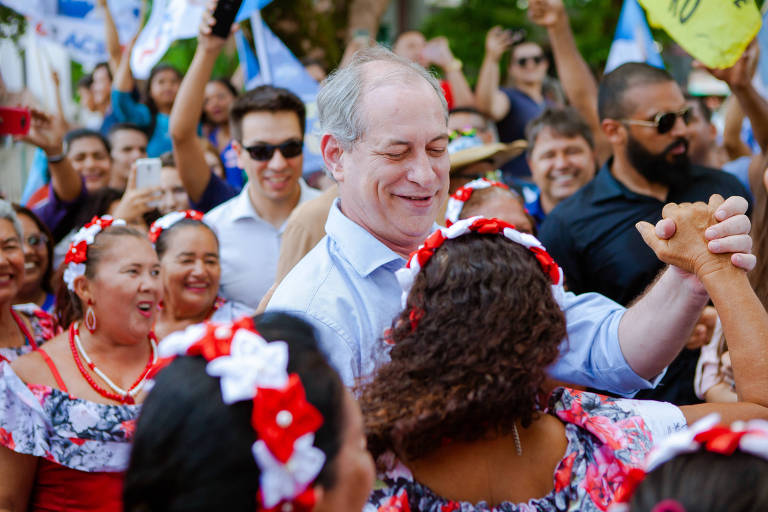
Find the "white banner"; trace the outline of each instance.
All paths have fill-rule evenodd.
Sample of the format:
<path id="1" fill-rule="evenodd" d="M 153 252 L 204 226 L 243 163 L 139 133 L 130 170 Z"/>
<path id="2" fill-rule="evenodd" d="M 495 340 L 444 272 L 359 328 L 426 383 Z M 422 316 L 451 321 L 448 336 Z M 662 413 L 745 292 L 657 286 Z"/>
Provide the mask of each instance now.
<path id="1" fill-rule="evenodd" d="M 0 0 L 1 3 L 27 17 L 31 30 L 38 36 L 45 37 L 64 47 L 73 60 L 81 63 L 86 69 L 90 69 L 97 63 L 108 60 L 105 40 L 104 13 L 96 4 L 95 0 Z M 108 5 L 118 31 L 120 42 L 125 43 L 138 31 L 141 0 L 109 0 Z"/>
<path id="2" fill-rule="evenodd" d="M 196 37 L 205 6 L 205 0 L 153 0 L 152 10 L 149 21 L 142 31 L 133 50 L 131 57 L 131 67 L 134 77 L 138 79 L 147 79 L 152 68 L 163 56 L 173 41 L 177 39 Z"/>

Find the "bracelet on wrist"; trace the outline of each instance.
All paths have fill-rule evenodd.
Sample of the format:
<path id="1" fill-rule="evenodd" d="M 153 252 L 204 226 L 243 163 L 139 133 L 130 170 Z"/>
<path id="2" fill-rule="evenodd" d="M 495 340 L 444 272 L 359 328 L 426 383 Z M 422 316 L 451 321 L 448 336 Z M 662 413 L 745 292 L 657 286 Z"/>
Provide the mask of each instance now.
<path id="1" fill-rule="evenodd" d="M 46 155 L 48 163 L 59 163 L 65 159 L 66 158 L 66 154 L 62 152 L 62 153 L 57 154 L 52 156 Z"/>

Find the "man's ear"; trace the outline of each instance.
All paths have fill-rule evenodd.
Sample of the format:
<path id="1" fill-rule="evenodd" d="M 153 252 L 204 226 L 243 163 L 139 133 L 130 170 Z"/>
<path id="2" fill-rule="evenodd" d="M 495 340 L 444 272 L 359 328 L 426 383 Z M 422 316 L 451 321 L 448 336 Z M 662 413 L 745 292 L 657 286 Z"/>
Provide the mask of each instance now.
<path id="1" fill-rule="evenodd" d="M 238 167 L 242 169 L 247 169 L 245 164 L 249 156 L 239 141 L 235 140 L 232 140 L 232 148 L 235 152 L 237 156 L 237 163 Z"/>
<path id="2" fill-rule="evenodd" d="M 334 179 L 338 182 L 343 182 L 344 174 L 343 170 L 342 157 L 344 153 L 340 143 L 333 135 L 326 133 L 321 137 L 321 152 L 326 167 L 331 173 Z"/>
<path id="3" fill-rule="evenodd" d="M 626 143 L 627 135 L 627 130 L 625 125 L 619 121 L 612 119 L 603 119 L 601 122 L 601 128 L 609 142 L 613 145 L 622 145 Z"/>

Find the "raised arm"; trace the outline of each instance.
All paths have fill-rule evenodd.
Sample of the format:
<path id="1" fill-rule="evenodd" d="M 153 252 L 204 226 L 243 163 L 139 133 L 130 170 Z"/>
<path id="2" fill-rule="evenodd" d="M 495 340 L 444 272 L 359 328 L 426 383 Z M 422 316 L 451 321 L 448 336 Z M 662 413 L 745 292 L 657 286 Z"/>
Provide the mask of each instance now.
<path id="1" fill-rule="evenodd" d="M 707 292 L 695 276 L 683 269 L 671 265 L 642 297 L 626 311 L 619 326 L 619 342 L 625 359 L 638 375 L 650 379 L 659 374 L 676 356 L 683 347 L 708 300 Z M 734 264 L 747 271 L 755 266 L 755 257 L 749 253 L 752 241 L 749 236 L 750 222 L 744 214 L 747 209 L 747 201 L 740 197 L 731 197 L 718 208 L 716 218 L 720 221 L 705 232 L 709 250 L 716 254 L 729 254 Z M 675 223 L 668 218 L 657 223 L 657 232 L 666 239 L 675 235 Z"/>
<path id="2" fill-rule="evenodd" d="M 600 126 L 597 105 L 598 85 L 589 67 L 577 47 L 566 10 L 562 0 L 530 0 L 528 11 L 530 19 L 547 30 L 559 79 L 569 103 L 574 107 L 590 126 L 595 142 L 598 162 L 603 163 L 611 154 L 611 147 Z"/>
<path id="3" fill-rule="evenodd" d="M 210 33 L 213 22 L 210 12 L 205 12 L 201 25 L 197 48 L 189 68 L 182 81 L 171 111 L 169 126 L 169 130 L 173 143 L 173 151 L 182 182 L 192 202 L 199 202 L 211 178 L 211 172 L 205 161 L 203 149 L 196 132 L 203 107 L 205 86 L 209 79 L 217 57 L 227 41 Z"/>
<path id="4" fill-rule="evenodd" d="M 751 149 L 741 140 L 741 130 L 744 117 L 744 113 L 737 99 L 733 95 L 726 100 L 725 109 L 725 121 L 723 133 L 723 146 L 730 160 L 734 160 L 741 157 L 751 155 Z"/>
<path id="5" fill-rule="evenodd" d="M 98 5 L 104 10 L 104 22 L 106 46 L 109 57 L 108 63 L 111 72 L 115 73 L 121 59 L 121 51 L 118 33 L 116 25 L 112 16 L 106 0 L 98 0 Z"/>
<path id="6" fill-rule="evenodd" d="M 514 41 L 514 37 L 512 33 L 497 26 L 490 29 L 486 37 L 485 53 L 478 77 L 475 93 L 475 98 L 477 109 L 496 121 L 500 121 L 509 113 L 510 105 L 509 98 L 500 90 L 501 74 L 499 67 L 499 62 L 503 53 L 511 47 Z"/>
<path id="7" fill-rule="evenodd" d="M 457 60 L 451 51 L 448 41 L 445 37 L 438 37 L 431 40 L 427 43 L 428 60 L 442 69 L 446 80 L 450 85 L 453 98 L 454 107 L 474 107 L 475 103 L 475 99 L 470 87 L 462 71 L 462 65 L 461 61 Z"/>
<path id="8" fill-rule="evenodd" d="M 755 138 L 763 153 L 765 153 L 768 146 L 768 102 L 758 92 L 752 84 L 752 78 L 756 66 L 759 48 L 754 40 L 744 52 L 739 60 L 731 67 L 723 70 L 709 69 L 710 73 L 727 83 L 745 115 L 749 118 Z"/>
<path id="9" fill-rule="evenodd" d="M 49 159 L 48 163 L 51 179 L 51 184 L 56 195 L 62 202 L 71 201 L 79 197 L 83 185 L 81 177 L 74 169 L 68 159 L 64 155 L 63 139 L 67 131 L 66 121 L 55 115 L 51 115 L 30 107 L 30 114 L 31 120 L 29 133 L 21 139 L 42 149 Z"/>
<path id="10" fill-rule="evenodd" d="M 660 240 L 649 223 L 640 223 L 638 227 L 645 241 L 662 261 L 696 275 L 710 296 L 721 319 L 724 334 L 727 339 L 739 401 L 744 404 L 708 404 L 683 408 L 689 423 L 707 412 L 717 411 L 724 415 L 727 421 L 749 417 L 768 415 L 768 315 L 750 285 L 745 271 L 732 265 L 731 260 L 727 255 L 715 255 L 708 251 L 705 230 L 717 222 L 715 212 L 723 202 L 722 196 L 715 195 L 710 198 L 709 204 L 700 203 L 676 205 L 671 203 L 664 207 L 663 218 L 674 220 L 677 228 L 674 236 L 668 240 Z"/>

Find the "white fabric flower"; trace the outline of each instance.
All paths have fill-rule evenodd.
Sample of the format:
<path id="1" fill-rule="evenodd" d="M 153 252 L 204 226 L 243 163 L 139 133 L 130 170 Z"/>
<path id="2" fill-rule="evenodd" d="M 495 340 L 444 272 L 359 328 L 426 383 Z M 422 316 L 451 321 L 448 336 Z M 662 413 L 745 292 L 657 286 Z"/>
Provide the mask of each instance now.
<path id="1" fill-rule="evenodd" d="M 69 263 L 65 268 L 62 279 L 66 283 L 69 290 L 74 292 L 74 285 L 73 285 L 75 278 L 84 275 L 86 267 L 84 263 Z"/>
<path id="2" fill-rule="evenodd" d="M 239 401 L 252 399 L 256 393 L 256 387 L 281 389 L 287 385 L 288 379 L 287 371 L 288 355 L 288 348 L 286 342 L 278 341 L 269 343 L 260 336 L 250 331 L 243 329 L 239 329 L 233 338 L 230 351 L 230 356 L 219 357 L 209 362 L 205 370 L 211 377 L 221 377 L 222 398 L 225 403 L 230 404 Z"/>
<path id="3" fill-rule="evenodd" d="M 264 508 L 270 508 L 285 500 L 290 501 L 307 488 L 315 479 L 322 468 L 325 461 L 325 455 L 321 450 L 313 446 L 314 434 L 309 433 L 295 440 L 293 453 L 287 463 L 283 464 L 272 455 L 264 441 L 258 440 L 252 445 L 252 451 L 261 471 L 260 486 L 262 493 Z"/>
<path id="4" fill-rule="evenodd" d="M 99 416 L 94 411 L 89 409 L 87 405 L 83 403 L 77 403 L 70 408 L 69 415 L 69 421 L 74 432 L 82 432 L 92 428 L 96 427 L 100 420 Z"/>
<path id="5" fill-rule="evenodd" d="M 182 211 L 175 211 L 170 213 L 169 213 L 155 221 L 155 224 L 164 230 L 168 229 L 174 224 L 179 221 L 185 218 L 186 214 Z"/>
<path id="6" fill-rule="evenodd" d="M 178 355 L 185 355 L 189 347 L 202 338 L 206 332 L 206 326 L 203 324 L 192 324 L 182 331 L 176 331 L 165 337 L 158 345 L 158 357 L 170 357 Z"/>

